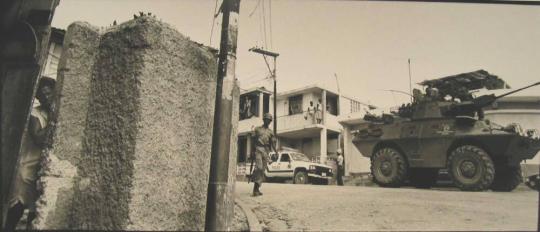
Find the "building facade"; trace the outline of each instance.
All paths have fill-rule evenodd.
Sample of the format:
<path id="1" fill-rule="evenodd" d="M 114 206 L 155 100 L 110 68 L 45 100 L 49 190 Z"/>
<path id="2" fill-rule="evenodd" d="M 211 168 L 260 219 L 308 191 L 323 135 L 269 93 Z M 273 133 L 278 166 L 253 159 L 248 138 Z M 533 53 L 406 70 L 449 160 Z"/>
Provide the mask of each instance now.
<path id="1" fill-rule="evenodd" d="M 278 148 L 295 150 L 305 154 L 314 162 L 323 163 L 329 163 L 334 156 L 336 151 L 340 146 L 342 126 L 338 122 L 337 116 L 347 114 L 360 109 L 358 101 L 316 85 L 312 85 L 279 93 L 276 100 L 276 114 L 272 123 L 277 123 Z M 273 93 L 263 88 L 256 88 L 242 91 L 240 98 L 240 118 L 238 130 L 238 163 L 247 162 L 251 149 L 251 142 L 250 133 L 256 127 L 262 125 L 262 117 L 264 113 L 273 113 Z M 316 113 L 317 105 L 320 113 Z"/>

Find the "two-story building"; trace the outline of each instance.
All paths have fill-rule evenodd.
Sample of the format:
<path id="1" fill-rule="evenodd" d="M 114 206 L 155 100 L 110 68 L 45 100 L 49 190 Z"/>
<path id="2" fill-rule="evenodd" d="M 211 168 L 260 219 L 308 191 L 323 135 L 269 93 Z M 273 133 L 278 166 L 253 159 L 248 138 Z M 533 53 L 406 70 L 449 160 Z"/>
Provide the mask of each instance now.
<path id="1" fill-rule="evenodd" d="M 347 114 L 360 110 L 361 102 L 317 85 L 312 85 L 279 93 L 276 100 L 276 114 L 273 123 L 277 122 L 278 148 L 282 149 L 287 148 L 296 150 L 305 154 L 315 162 L 327 163 L 328 157 L 333 157 L 340 144 L 340 139 L 342 128 L 336 117 L 342 114 Z M 256 127 L 262 125 L 262 117 L 265 112 L 273 113 L 273 93 L 264 88 L 255 88 L 242 91 L 240 98 L 240 119 L 238 129 L 238 162 L 242 163 L 247 161 L 251 147 L 250 132 Z M 315 112 L 311 113 L 307 110 L 312 103 L 314 109 L 318 108 L 320 113 Z"/>

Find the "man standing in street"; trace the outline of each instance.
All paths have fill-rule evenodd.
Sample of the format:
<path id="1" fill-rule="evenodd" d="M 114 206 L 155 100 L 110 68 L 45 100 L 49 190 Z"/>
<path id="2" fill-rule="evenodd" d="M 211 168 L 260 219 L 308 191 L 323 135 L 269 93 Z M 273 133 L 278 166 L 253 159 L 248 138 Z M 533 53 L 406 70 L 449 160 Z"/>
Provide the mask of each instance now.
<path id="1" fill-rule="evenodd" d="M 344 173 L 344 158 L 341 149 L 337 149 L 336 153 L 338 154 L 336 162 L 337 164 L 337 183 L 339 186 L 343 186 L 343 178 L 342 180 Z"/>
<path id="2" fill-rule="evenodd" d="M 264 172 L 267 168 L 268 160 L 268 155 L 271 150 L 276 151 L 274 142 L 275 138 L 273 133 L 269 126 L 272 121 L 272 115 L 266 112 L 263 117 L 263 125 L 255 128 L 252 134 L 252 138 L 251 140 L 253 144 L 254 152 L 252 152 L 252 159 L 254 158 L 255 164 L 255 168 L 251 176 L 252 180 L 254 183 L 253 196 L 257 196 L 264 195 L 259 190 L 264 180 Z"/>

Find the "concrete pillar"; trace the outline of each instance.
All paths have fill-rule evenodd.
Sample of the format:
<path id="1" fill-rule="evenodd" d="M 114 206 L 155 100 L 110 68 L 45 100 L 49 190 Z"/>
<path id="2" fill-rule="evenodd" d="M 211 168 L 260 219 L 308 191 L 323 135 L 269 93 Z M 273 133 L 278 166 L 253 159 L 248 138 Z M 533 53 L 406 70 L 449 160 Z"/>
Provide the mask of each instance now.
<path id="1" fill-rule="evenodd" d="M 264 102 L 264 94 L 261 92 L 259 92 L 258 95 L 259 102 L 258 107 L 259 117 L 262 118 L 264 114 L 263 108 Z M 274 116 L 275 118 L 275 115 Z"/>
<path id="2" fill-rule="evenodd" d="M 246 156 L 246 160 L 250 158 L 251 152 L 251 148 L 252 150 L 251 145 L 252 145 L 251 142 L 251 135 L 250 133 L 246 135 L 246 148 L 245 152 Z"/>
<path id="3" fill-rule="evenodd" d="M 327 131 L 326 127 L 323 126 L 323 127 L 320 132 L 320 163 L 322 164 L 326 164 L 327 156 Z"/>
<path id="4" fill-rule="evenodd" d="M 326 97 L 326 90 L 322 90 L 322 124 L 325 125 L 326 125 L 326 106 L 327 102 Z"/>
<path id="5" fill-rule="evenodd" d="M 351 153 L 350 152 L 352 141 L 348 141 L 350 140 L 350 136 L 349 128 L 346 126 L 344 126 L 342 131 L 341 135 L 343 142 L 343 150 L 344 166 L 345 170 L 344 171 L 344 175 L 348 176 L 349 170 L 350 170 L 349 166 L 348 157 Z"/>
<path id="6" fill-rule="evenodd" d="M 93 70 L 85 134 L 84 153 L 78 163 L 78 172 L 82 179 L 80 183 L 81 188 L 75 192 L 73 220 L 69 228 L 96 230 L 158 230 L 179 231 L 183 230 L 200 231 L 204 229 L 207 188 L 209 173 L 212 127 L 215 93 L 216 86 L 217 66 L 215 56 L 209 49 L 191 41 L 171 27 L 152 18 L 144 16 L 109 29 L 101 38 Z"/>
<path id="7" fill-rule="evenodd" d="M 73 23 L 68 27 L 64 41 L 65 46 L 59 64 L 55 98 L 56 106 L 55 114 L 51 116 L 50 122 L 56 125 L 53 129 L 51 141 L 51 148 L 45 151 L 45 158 L 42 163 L 42 172 L 39 182 L 43 192 L 37 203 L 38 216 L 34 222 L 34 228 L 39 229 L 67 229 L 71 219 L 71 203 L 80 199 L 73 199 L 74 191 L 74 181 L 77 176 L 76 166 L 83 155 L 84 130 L 86 122 L 88 103 L 90 96 L 90 82 L 92 75 L 92 67 L 100 37 L 97 29 L 85 23 Z"/>

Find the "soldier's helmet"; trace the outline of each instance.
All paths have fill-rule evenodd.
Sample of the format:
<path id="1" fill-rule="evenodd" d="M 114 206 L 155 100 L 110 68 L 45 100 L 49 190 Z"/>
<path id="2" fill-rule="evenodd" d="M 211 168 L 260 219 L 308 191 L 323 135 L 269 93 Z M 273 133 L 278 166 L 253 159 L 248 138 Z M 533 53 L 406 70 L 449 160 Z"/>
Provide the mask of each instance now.
<path id="1" fill-rule="evenodd" d="M 263 115 L 263 119 L 266 119 L 273 120 L 272 114 L 268 113 L 266 113 Z"/>

